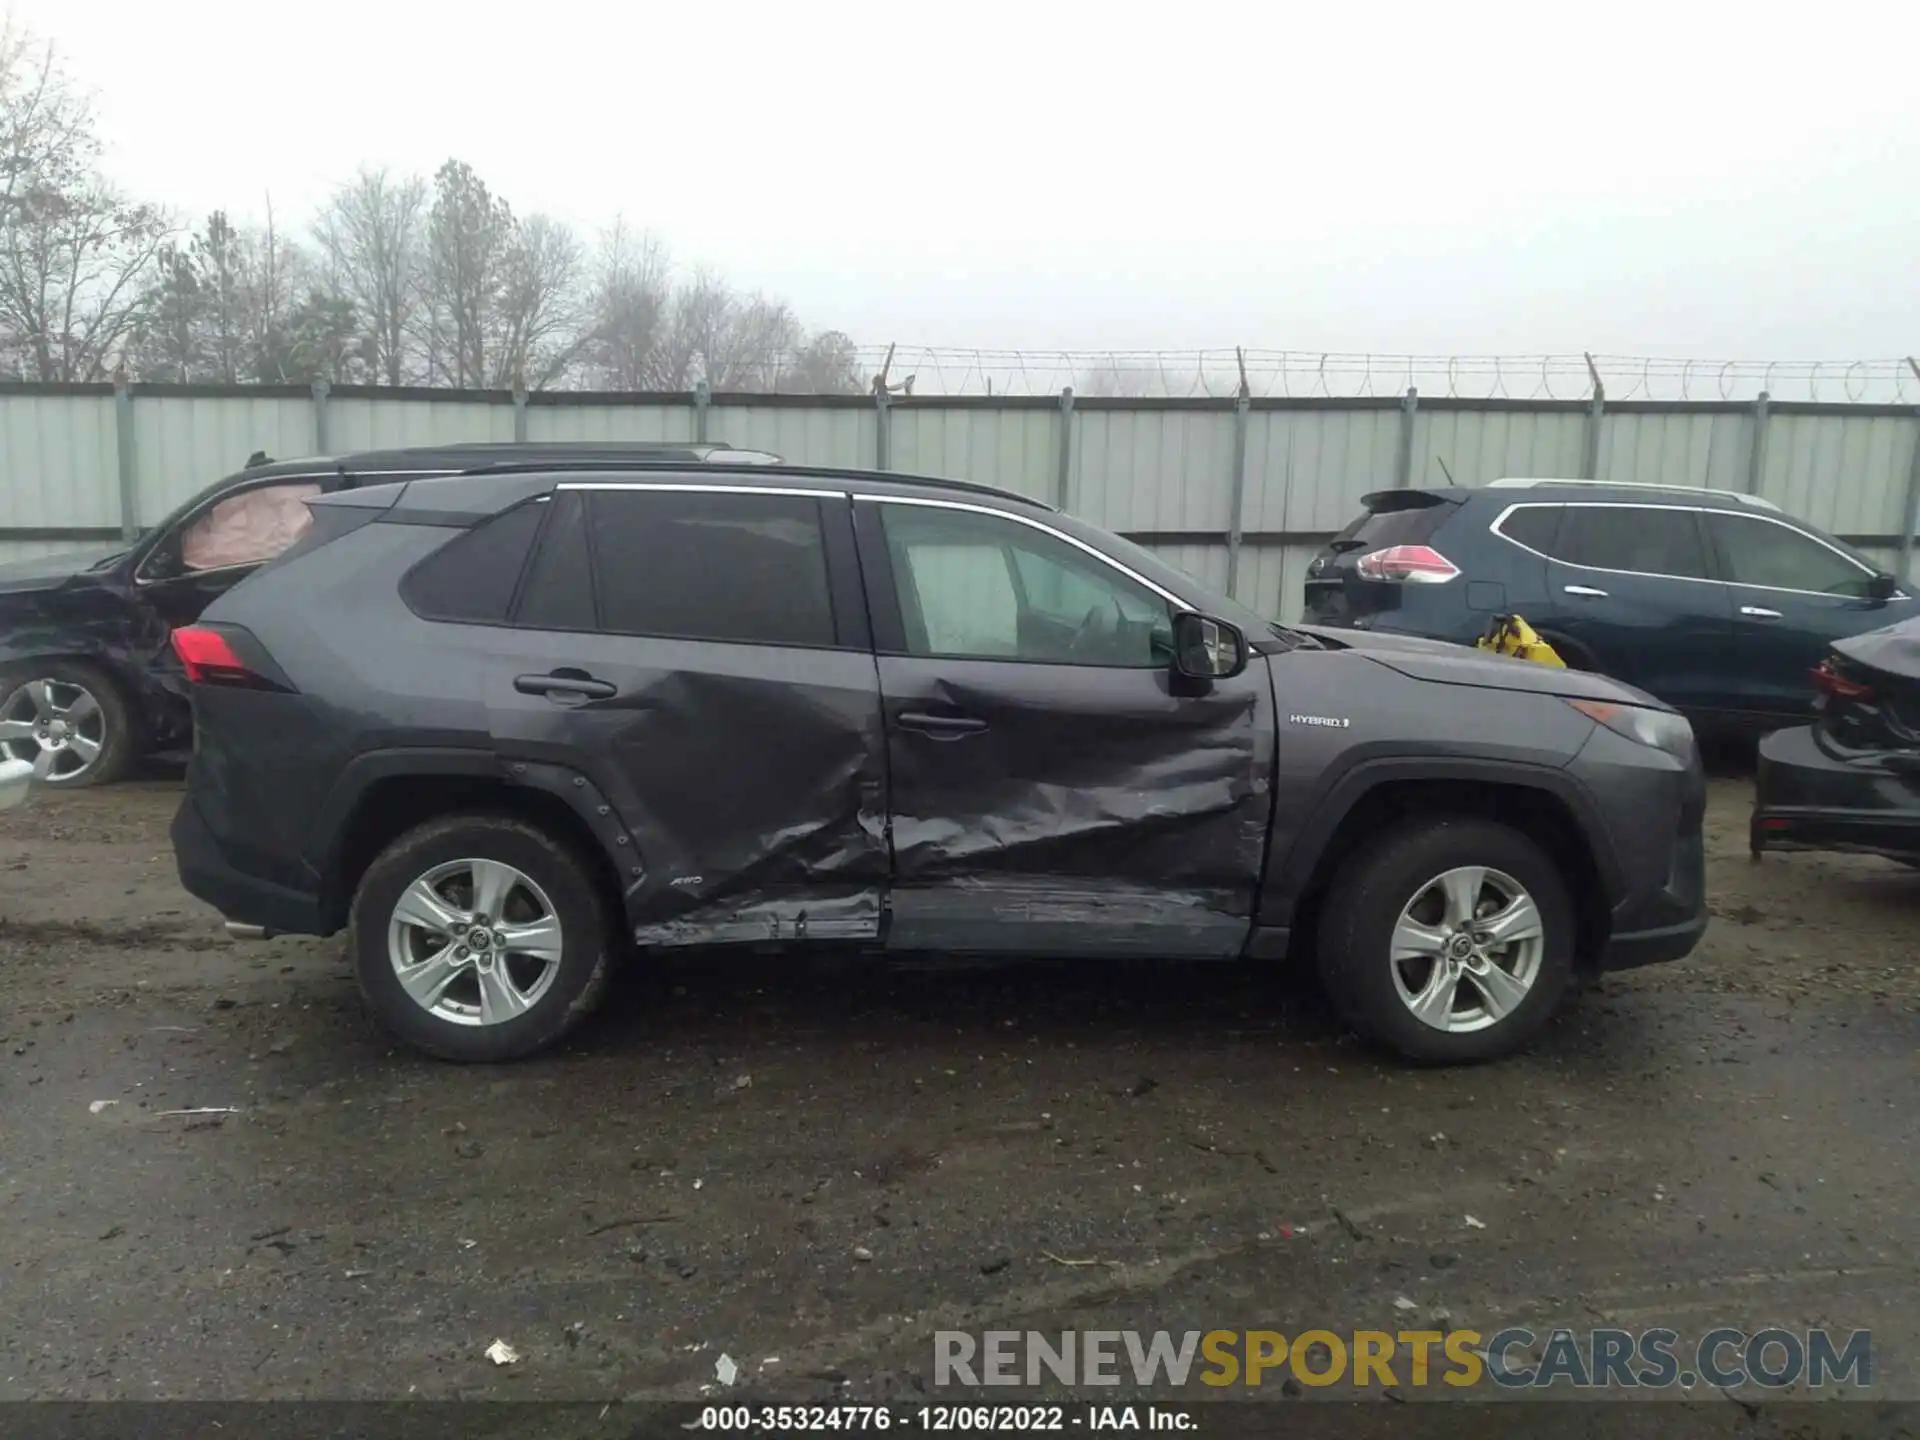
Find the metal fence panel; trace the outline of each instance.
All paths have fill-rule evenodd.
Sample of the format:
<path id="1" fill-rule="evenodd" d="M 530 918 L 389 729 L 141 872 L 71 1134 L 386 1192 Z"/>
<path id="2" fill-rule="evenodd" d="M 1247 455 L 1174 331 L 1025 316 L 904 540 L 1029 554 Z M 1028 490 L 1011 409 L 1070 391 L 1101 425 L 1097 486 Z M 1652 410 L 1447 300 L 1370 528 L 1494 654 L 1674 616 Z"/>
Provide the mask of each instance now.
<path id="1" fill-rule="evenodd" d="M 1076 409 L 1067 508 L 1076 515 L 1114 530 L 1138 532 L 1228 531 L 1235 418 L 1230 410 L 1153 410 Z"/>
<path id="2" fill-rule="evenodd" d="M 561 405 L 539 404 L 526 407 L 527 440 L 534 442 L 568 442 L 649 441 L 692 442 L 696 437 L 695 410 L 686 404 L 633 405 Z M 717 443 L 739 444 L 738 439 L 716 426 L 709 437 Z"/>
<path id="3" fill-rule="evenodd" d="M 871 469 L 876 467 L 876 410 L 871 407 L 840 406 L 822 407 L 781 404 L 715 404 L 710 412 L 710 436 L 735 447 L 770 451 L 795 464 Z"/>
<path id="4" fill-rule="evenodd" d="M 329 396 L 326 402 L 327 449 L 332 453 L 436 444 L 507 442 L 514 440 L 513 412 L 510 405 L 471 400 L 378 399 Z M 311 429 L 305 450 L 286 452 L 289 457 L 312 452 L 315 443 Z"/>
<path id="5" fill-rule="evenodd" d="M 1631 413 L 1607 414 L 1601 427 L 1597 476 L 1605 480 L 1741 490 L 1745 488 L 1755 421 L 1749 413 Z"/>
<path id="6" fill-rule="evenodd" d="M 1437 410 L 1424 408 L 1416 411 L 1410 483 L 1421 488 L 1445 485 L 1449 474 L 1455 484 L 1476 485 L 1507 477 L 1579 477 L 1583 464 L 1587 417 L 1583 412 L 1522 410 Z"/>
<path id="7" fill-rule="evenodd" d="M 136 397 L 133 404 L 134 468 L 137 525 L 153 524 L 189 497 L 221 478 L 241 469 L 254 452 L 263 450 L 275 458 L 309 456 L 316 451 L 312 400 L 271 396 L 206 397 L 196 396 Z M 107 493 L 116 494 L 117 472 L 111 465 L 103 478 Z"/>
<path id="8" fill-rule="evenodd" d="M 890 468 L 899 472 L 968 480 L 1000 487 L 1044 501 L 1053 499 L 1058 469 L 1061 418 L 1057 410 L 1031 408 L 1006 410 L 940 408 L 899 405 L 890 409 Z"/>
<path id="9" fill-rule="evenodd" d="M 1399 409 L 1372 409 L 1252 411 L 1249 420 L 1243 530 L 1252 533 L 1336 532 L 1357 513 L 1363 494 L 1394 487 L 1401 420 Z"/>
<path id="10" fill-rule="evenodd" d="M 1905 417 L 1792 414 L 1771 414 L 1759 493 L 1791 513 L 1835 534 L 1894 535 L 1900 530 L 1911 462 L 1914 420 Z"/>
<path id="11" fill-rule="evenodd" d="M 115 403 L 111 394 L 95 395 L 11 393 L 0 397 L 0 529 L 68 527 L 111 527 L 119 525 Z"/>

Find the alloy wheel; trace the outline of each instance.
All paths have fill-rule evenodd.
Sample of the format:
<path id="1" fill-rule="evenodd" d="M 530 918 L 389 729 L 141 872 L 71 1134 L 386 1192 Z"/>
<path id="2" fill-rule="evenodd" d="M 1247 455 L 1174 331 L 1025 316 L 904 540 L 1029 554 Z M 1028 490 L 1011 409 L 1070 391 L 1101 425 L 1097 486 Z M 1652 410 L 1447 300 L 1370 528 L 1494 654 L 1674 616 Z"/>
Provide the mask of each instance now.
<path id="1" fill-rule="evenodd" d="M 85 685 L 42 677 L 22 684 L 0 703 L 0 756 L 30 763 L 38 780 L 55 785 L 76 783 L 95 767 L 107 746 L 106 715 L 97 698 Z"/>
<path id="2" fill-rule="evenodd" d="M 1392 934 L 1390 960 L 1395 988 L 1405 1006 L 1427 1026 L 1454 1033 L 1476 1032 L 1501 1022 L 1524 1002 L 1540 972 L 1546 941 L 1544 921 L 1534 900 L 1515 878 L 1491 868 L 1468 866 L 1448 870 L 1423 884 L 1403 909 Z"/>
<path id="3" fill-rule="evenodd" d="M 442 863 L 420 876 L 403 891 L 391 914 L 388 937 L 389 960 L 403 990 L 424 1010 L 451 1023 L 470 1026 L 499 1025 L 523 1015 L 543 997 L 559 973 L 563 951 L 562 929 L 555 907 L 541 887 L 519 869 L 499 861 L 473 858 Z"/>

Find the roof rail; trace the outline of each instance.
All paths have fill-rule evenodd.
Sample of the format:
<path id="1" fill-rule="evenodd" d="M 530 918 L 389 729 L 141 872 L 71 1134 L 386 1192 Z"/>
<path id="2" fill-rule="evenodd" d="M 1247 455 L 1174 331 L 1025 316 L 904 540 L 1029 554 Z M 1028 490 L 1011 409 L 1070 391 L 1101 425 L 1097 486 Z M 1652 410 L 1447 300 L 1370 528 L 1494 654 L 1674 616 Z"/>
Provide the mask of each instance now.
<path id="1" fill-rule="evenodd" d="M 1004 488 L 967 480 L 853 468 L 809 466 L 756 458 L 752 452 L 727 452 L 724 457 L 714 457 L 696 467 L 701 472 L 735 473 L 770 479 L 783 475 L 848 483 L 890 484 L 987 496 L 1057 514 L 1057 507 L 1044 500 Z M 642 457 L 627 461 L 597 456 L 586 460 L 510 459 L 461 466 L 447 473 L 466 475 L 524 473 L 641 473 L 686 472 L 686 462 Z"/>
<path id="2" fill-rule="evenodd" d="M 1499 478 L 1488 482 L 1486 488 L 1524 489 L 1546 486 L 1622 489 L 1717 496 L 1757 508 L 1778 511 L 1782 508 L 1765 497 L 1722 488 L 1633 481 L 1544 477 Z"/>

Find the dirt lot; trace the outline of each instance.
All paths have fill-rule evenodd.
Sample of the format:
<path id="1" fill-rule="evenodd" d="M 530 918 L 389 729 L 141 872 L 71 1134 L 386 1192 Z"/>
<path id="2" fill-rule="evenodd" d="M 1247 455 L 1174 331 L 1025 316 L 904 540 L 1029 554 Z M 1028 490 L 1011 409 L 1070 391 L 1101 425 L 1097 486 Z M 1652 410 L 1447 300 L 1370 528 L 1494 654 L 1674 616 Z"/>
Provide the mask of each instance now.
<path id="1" fill-rule="evenodd" d="M 459 1069 L 398 1054 L 367 1022 L 333 941 L 236 945 L 177 886 L 164 830 L 178 792 L 166 782 L 35 802 L 0 825 L 0 1398 L 694 1397 L 727 1352 L 757 1394 L 890 1398 L 925 1383 L 935 1328 L 1273 1328 L 1546 1325 L 1872 1327 L 1877 1394 L 1920 1399 L 1920 1312 L 1913 1217 L 1920 984 L 1920 874 L 1864 858 L 1744 856 L 1745 782 L 1721 780 L 1712 807 L 1714 930 L 1695 960 L 1607 981 L 1527 1057 L 1473 1071 L 1419 1072 L 1382 1063 L 1344 1037 L 1299 978 L 1237 967 L 1036 967 L 957 973 L 690 961 L 625 976 L 604 1013 L 559 1056 L 507 1069 Z M 498 1369 L 482 1353 L 499 1337 L 524 1358 Z"/>

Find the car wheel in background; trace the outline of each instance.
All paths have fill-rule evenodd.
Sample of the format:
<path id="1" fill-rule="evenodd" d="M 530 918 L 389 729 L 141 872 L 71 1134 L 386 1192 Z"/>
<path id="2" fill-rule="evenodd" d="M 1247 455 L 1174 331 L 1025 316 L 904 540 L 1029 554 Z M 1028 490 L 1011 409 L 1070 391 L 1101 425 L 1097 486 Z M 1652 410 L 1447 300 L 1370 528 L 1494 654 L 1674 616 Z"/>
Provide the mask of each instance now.
<path id="1" fill-rule="evenodd" d="M 0 759 L 23 760 L 33 765 L 37 783 L 55 789 L 80 789 L 113 783 L 127 775 L 137 755 L 135 729 L 130 709 L 111 679 L 93 667 L 78 662 L 53 661 L 10 667 L 0 673 Z"/>
<path id="2" fill-rule="evenodd" d="M 1333 1005 L 1363 1037 L 1418 1062 L 1479 1062 L 1509 1053 L 1534 1039 L 1560 1004 L 1574 977 L 1576 918 L 1565 881 L 1553 861 L 1527 836 L 1507 826 L 1475 818 L 1438 818 L 1399 826 L 1347 862 L 1327 898 L 1319 930 L 1319 968 Z"/>
<path id="3" fill-rule="evenodd" d="M 611 942 L 610 910 L 589 866 L 568 847 L 531 824 L 507 816 L 463 815 L 424 824 L 391 843 L 368 868 L 353 899 L 348 941 L 363 995 L 386 1028 L 409 1045 L 440 1058 L 474 1063 L 521 1059 L 551 1046 L 591 1011 L 605 989 Z"/>

